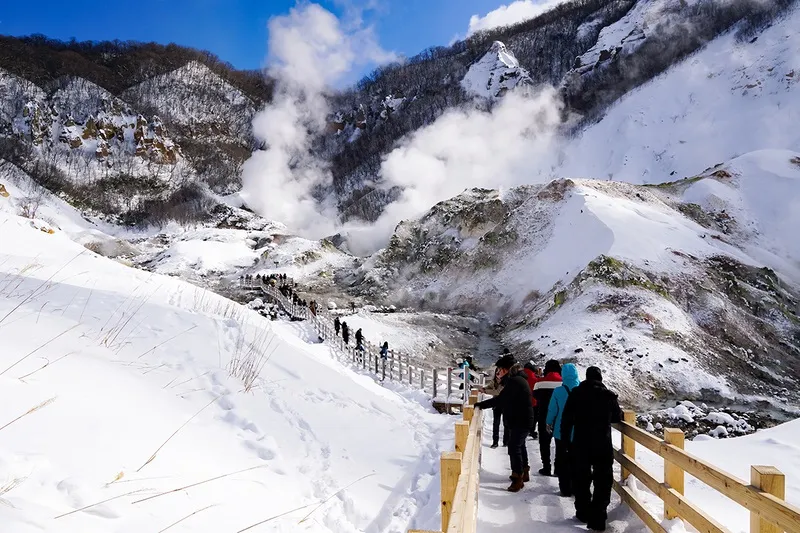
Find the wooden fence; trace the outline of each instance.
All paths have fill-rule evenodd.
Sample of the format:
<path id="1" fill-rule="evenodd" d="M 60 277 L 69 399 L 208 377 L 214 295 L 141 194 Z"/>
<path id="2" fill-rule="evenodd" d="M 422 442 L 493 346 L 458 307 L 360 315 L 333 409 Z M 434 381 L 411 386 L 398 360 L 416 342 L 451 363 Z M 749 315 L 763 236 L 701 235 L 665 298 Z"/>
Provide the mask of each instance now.
<path id="1" fill-rule="evenodd" d="M 478 495 L 482 441 L 483 411 L 474 409 L 474 405 L 478 400 L 478 393 L 474 391 L 470 394 L 468 403 L 463 410 L 463 420 L 455 423 L 455 440 L 454 451 L 442 453 L 440 462 L 441 476 L 441 514 L 442 526 L 439 532 L 412 530 L 408 533 L 476 533 L 477 527 Z"/>
<path id="2" fill-rule="evenodd" d="M 380 356 L 380 347 L 367 341 L 363 342 L 363 350 L 357 349 L 351 332 L 350 344 L 345 344 L 341 336 L 336 334 L 333 323 L 334 315 L 327 309 L 320 306 L 313 313 L 307 306 L 297 305 L 291 300 L 283 295 L 276 287 L 256 277 L 243 282 L 245 287 L 254 290 L 259 290 L 283 308 L 286 313 L 294 319 L 309 321 L 314 327 L 319 337 L 332 346 L 338 354 L 351 364 L 375 375 L 381 379 L 403 383 L 430 393 L 433 399 L 433 405 L 440 410 L 449 412 L 452 406 L 460 410 L 469 398 L 463 392 L 473 386 L 484 384 L 484 376 L 469 368 L 469 384 L 461 368 L 436 368 L 424 359 L 390 349 L 385 357 Z"/>
<path id="3" fill-rule="evenodd" d="M 615 451 L 615 460 L 622 466 L 622 483 L 631 474 L 664 502 L 664 519 L 681 518 L 702 533 L 717 533 L 730 531 L 685 498 L 684 491 L 685 473 L 691 475 L 750 511 L 750 533 L 776 533 L 781 532 L 800 533 L 800 509 L 785 502 L 785 476 L 773 466 L 751 466 L 751 478 L 749 484 L 684 451 L 684 433 L 677 429 L 666 429 L 663 440 L 635 426 L 636 414 L 625 410 L 623 422 L 614 426 L 622 433 L 622 448 Z M 653 516 L 624 484 L 615 480 L 614 488 L 624 502 L 628 504 L 653 532 L 666 533 L 660 518 Z M 664 459 L 664 481 L 660 482 L 636 462 L 635 454 L 637 443 Z"/>

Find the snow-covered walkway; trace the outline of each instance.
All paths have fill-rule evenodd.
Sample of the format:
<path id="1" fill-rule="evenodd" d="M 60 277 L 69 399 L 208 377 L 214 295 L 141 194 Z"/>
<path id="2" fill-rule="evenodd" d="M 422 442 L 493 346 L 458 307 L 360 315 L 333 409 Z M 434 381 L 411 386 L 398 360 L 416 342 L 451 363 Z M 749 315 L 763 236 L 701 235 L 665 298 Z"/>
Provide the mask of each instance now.
<path id="1" fill-rule="evenodd" d="M 528 440 L 528 452 L 532 471 L 531 480 L 521 492 L 515 494 L 507 492 L 510 471 L 507 448 L 490 449 L 492 416 L 487 413 L 485 423 L 478 510 L 478 533 L 501 533 L 535 531 L 539 533 L 563 533 L 588 530 L 585 526 L 574 519 L 573 499 L 561 497 L 558 493 L 557 479 L 553 477 L 544 477 L 535 472 L 541 467 L 538 441 Z M 616 493 L 612 493 L 607 531 L 613 533 L 647 533 L 648 529 L 630 509 L 621 503 Z"/>

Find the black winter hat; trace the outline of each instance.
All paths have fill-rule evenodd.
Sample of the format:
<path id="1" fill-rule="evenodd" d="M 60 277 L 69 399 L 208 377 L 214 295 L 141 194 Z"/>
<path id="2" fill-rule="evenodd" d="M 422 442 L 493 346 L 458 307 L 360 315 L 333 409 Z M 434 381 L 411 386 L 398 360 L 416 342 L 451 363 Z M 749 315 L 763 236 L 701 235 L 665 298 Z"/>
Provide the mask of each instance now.
<path id="1" fill-rule="evenodd" d="M 596 381 L 602 382 L 602 372 L 598 367 L 592 366 L 587 369 L 586 374 L 586 379 Z"/>
<path id="2" fill-rule="evenodd" d="M 508 370 L 513 367 L 516 363 L 515 358 L 510 354 L 506 354 L 499 359 L 496 364 L 496 367 Z"/>
<path id="3" fill-rule="evenodd" d="M 551 359 L 546 362 L 544 369 L 544 374 L 553 373 L 561 373 L 561 367 L 560 363 L 556 360 Z"/>
<path id="4" fill-rule="evenodd" d="M 533 371 L 537 370 L 536 369 L 534 365 L 530 360 L 529 362 L 525 363 L 524 368 Z"/>

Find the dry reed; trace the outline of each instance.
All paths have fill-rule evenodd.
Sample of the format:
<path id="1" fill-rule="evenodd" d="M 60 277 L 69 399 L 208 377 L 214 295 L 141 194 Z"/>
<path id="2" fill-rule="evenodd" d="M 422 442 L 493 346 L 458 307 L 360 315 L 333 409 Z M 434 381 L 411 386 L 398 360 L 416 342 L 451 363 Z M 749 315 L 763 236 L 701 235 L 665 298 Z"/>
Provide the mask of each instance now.
<path id="1" fill-rule="evenodd" d="M 158 497 L 170 494 L 191 488 L 227 477 L 245 472 L 266 467 L 268 465 L 260 465 L 252 467 L 221 475 L 205 480 L 180 487 L 139 500 L 132 502 L 132 504 L 135 504 L 151 500 Z"/>
<path id="2" fill-rule="evenodd" d="M 139 472 L 146 466 L 155 459 L 159 451 L 164 448 L 169 441 L 182 429 L 190 422 L 207 408 L 220 399 L 223 396 L 218 396 L 211 401 L 193 415 L 187 420 L 177 429 L 162 443 L 145 463 L 136 470 L 136 472 Z"/>
<path id="3" fill-rule="evenodd" d="M 39 404 L 28 410 L 28 411 L 0 427 L 0 430 L 2 430 L 26 416 L 31 414 L 49 405 L 55 401 L 57 397 L 53 397 Z"/>

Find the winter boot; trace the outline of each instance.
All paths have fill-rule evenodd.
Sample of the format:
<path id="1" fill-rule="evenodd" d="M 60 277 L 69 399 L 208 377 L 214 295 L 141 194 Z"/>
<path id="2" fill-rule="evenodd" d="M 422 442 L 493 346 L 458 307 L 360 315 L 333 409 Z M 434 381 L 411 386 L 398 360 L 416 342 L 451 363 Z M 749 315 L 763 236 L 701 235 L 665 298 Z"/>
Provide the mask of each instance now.
<path id="1" fill-rule="evenodd" d="M 524 472 L 522 477 L 522 481 L 525 482 L 529 482 L 530 480 L 530 467 L 528 466 L 529 467 L 525 467 Z"/>
<path id="2" fill-rule="evenodd" d="M 498 442 L 493 442 L 491 446 L 489 447 L 492 449 L 494 449 L 498 448 Z"/>
<path id="3" fill-rule="evenodd" d="M 549 467 L 545 466 L 543 468 L 539 469 L 538 473 L 541 475 L 546 476 L 551 476 L 551 470 Z"/>
<path id="4" fill-rule="evenodd" d="M 517 492 L 521 490 L 524 486 L 522 475 L 523 474 L 515 473 L 512 476 L 512 484 L 506 489 L 510 492 Z"/>
<path id="5" fill-rule="evenodd" d="M 597 521 L 592 521 L 588 522 L 587 527 L 590 531 L 596 531 L 601 532 L 606 531 L 606 526 L 605 522 Z"/>

